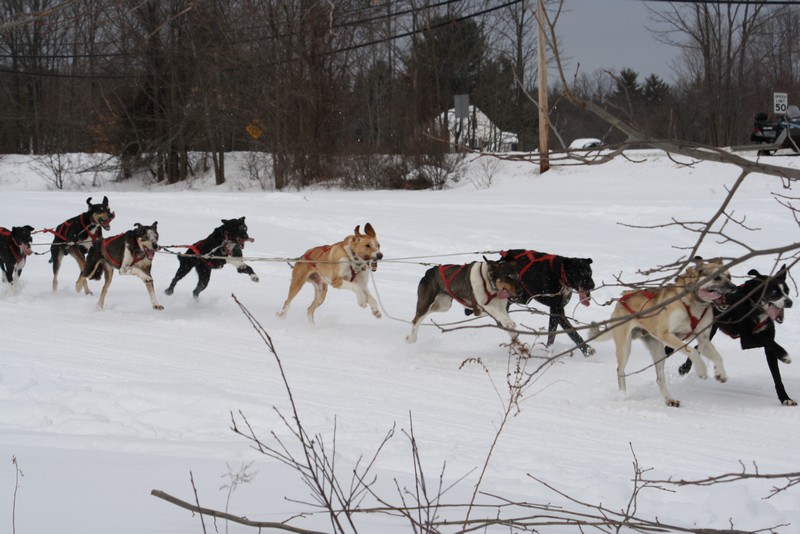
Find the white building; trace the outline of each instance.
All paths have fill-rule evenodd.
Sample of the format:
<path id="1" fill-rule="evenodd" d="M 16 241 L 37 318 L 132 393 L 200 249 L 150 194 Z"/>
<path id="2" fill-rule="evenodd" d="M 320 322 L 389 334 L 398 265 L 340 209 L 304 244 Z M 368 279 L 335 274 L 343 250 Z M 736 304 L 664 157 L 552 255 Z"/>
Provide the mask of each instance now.
<path id="1" fill-rule="evenodd" d="M 506 152 L 516 150 L 518 146 L 518 135 L 514 133 L 501 131 L 477 106 L 469 105 L 468 110 L 468 118 L 462 119 L 456 119 L 455 109 L 448 109 L 447 114 L 447 127 L 449 134 L 449 142 L 456 147 L 466 147 L 477 150 L 491 152 Z M 437 126 L 444 126 L 445 115 L 441 114 L 437 119 Z"/>

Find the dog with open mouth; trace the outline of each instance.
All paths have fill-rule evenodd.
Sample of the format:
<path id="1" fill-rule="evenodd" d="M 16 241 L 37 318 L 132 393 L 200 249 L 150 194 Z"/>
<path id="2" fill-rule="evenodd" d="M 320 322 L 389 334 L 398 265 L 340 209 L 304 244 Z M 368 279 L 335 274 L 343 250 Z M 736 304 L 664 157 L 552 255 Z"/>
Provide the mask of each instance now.
<path id="1" fill-rule="evenodd" d="M 412 331 L 406 338 L 407 343 L 414 343 L 417 338 L 417 332 L 420 324 L 429 313 L 436 312 L 446 312 L 452 305 L 454 299 L 478 316 L 488 315 L 495 319 L 499 325 L 508 331 L 513 343 L 517 338 L 516 325 L 507 312 L 509 299 L 518 297 L 521 293 L 517 266 L 512 262 L 498 262 L 484 259 L 464 265 L 439 265 L 428 269 L 418 284 L 416 313 L 412 321 Z"/>
<path id="2" fill-rule="evenodd" d="M 86 262 L 85 258 L 93 242 L 103 237 L 103 230 L 110 231 L 110 224 L 116 214 L 110 209 L 108 198 L 104 196 L 101 203 L 91 203 L 92 197 L 87 198 L 86 203 L 88 207 L 86 211 L 61 223 L 55 230 L 46 230 L 54 235 L 50 250 L 53 273 L 52 287 L 55 292 L 58 287 L 58 275 L 63 258 L 68 254 L 74 258 L 78 264 L 80 271 L 83 271 Z M 90 294 L 88 283 L 82 288 L 86 294 Z"/>
<path id="3" fill-rule="evenodd" d="M 115 270 L 124 275 L 134 275 L 138 277 L 145 283 L 153 308 L 157 310 L 163 310 L 163 306 L 157 301 L 154 289 L 153 279 L 150 274 L 153 259 L 156 253 L 160 248 L 158 241 L 159 236 L 157 228 L 158 222 L 148 226 L 136 223 L 134 229 L 113 237 L 99 239 L 95 241 L 86 258 L 86 264 L 76 284 L 76 291 L 80 292 L 81 288 L 87 283 L 87 279 L 97 279 L 104 274 L 104 284 L 97 304 L 98 308 L 104 308 L 104 301 Z"/>
<path id="4" fill-rule="evenodd" d="M 785 389 L 780 372 L 779 361 L 786 364 L 791 363 L 791 359 L 785 349 L 775 341 L 776 332 L 775 323 L 781 324 L 784 319 L 784 310 L 792 307 L 793 303 L 789 296 L 789 288 L 786 282 L 787 267 L 785 264 L 777 273 L 771 276 L 763 275 L 753 268 L 747 273 L 751 278 L 739 286 L 732 292 L 724 295 L 723 306 L 714 308 L 714 321 L 711 328 L 710 339 L 719 330 L 735 339 L 739 339 L 742 349 L 763 348 L 779 401 L 785 406 L 796 406 L 797 402 L 790 398 Z M 679 373 L 683 375 L 688 373 L 693 366 L 690 358 L 679 367 Z"/>
<path id="5" fill-rule="evenodd" d="M 684 351 L 692 361 L 699 377 L 703 379 L 707 378 L 707 370 L 700 353 L 709 358 L 715 365 L 715 377 L 721 382 L 725 382 L 727 377 L 721 356 L 710 340 L 710 331 L 714 316 L 713 307 L 724 305 L 724 296 L 735 291 L 736 286 L 732 284 L 730 275 L 720 260 L 705 261 L 699 257 L 695 257 L 693 266 L 688 267 L 685 272 L 677 277 L 675 283 L 651 289 L 644 289 L 625 292 L 618 300 L 609 321 L 609 327 L 601 333 L 596 327 L 592 333 L 599 342 L 613 337 L 616 347 L 618 387 L 622 392 L 626 392 L 626 377 L 625 370 L 630 356 L 632 339 L 641 338 L 649 350 L 655 366 L 657 384 L 667 405 L 677 407 L 681 403 L 672 397 L 667 388 L 664 373 L 665 347 Z M 697 340 L 699 351 L 690 345 Z"/>
<path id="6" fill-rule="evenodd" d="M 193 291 L 193 295 L 196 299 L 208 285 L 212 269 L 220 269 L 228 263 L 233 264 L 239 273 L 248 274 L 254 283 L 260 280 L 251 267 L 242 261 L 244 244 L 255 241 L 249 236 L 244 216 L 237 219 L 222 219 L 222 225 L 214 229 L 212 233 L 204 239 L 189 246 L 187 252 L 179 256 L 179 267 L 169 286 L 164 292 L 168 295 L 172 295 L 176 284 L 193 269 L 197 272 L 198 282 Z"/>
<path id="7" fill-rule="evenodd" d="M 376 271 L 379 262 L 383 257 L 379 241 L 372 225 L 368 222 L 364 227 L 364 234 L 360 230 L 360 225 L 356 226 L 353 233 L 337 243 L 314 247 L 308 250 L 293 264 L 290 286 L 287 298 L 277 315 L 281 318 L 285 317 L 292 301 L 307 282 L 312 283 L 315 293 L 314 298 L 306 313 L 309 321 L 314 324 L 314 312 L 325 300 L 329 285 L 337 289 L 349 289 L 356 294 L 358 305 L 363 308 L 368 305 L 376 319 L 381 317 L 377 302 L 368 289 L 369 273 Z"/>
<path id="8" fill-rule="evenodd" d="M 558 326 L 562 328 L 586 357 L 594 354 L 594 349 L 585 343 L 581 335 L 574 329 L 565 310 L 574 293 L 578 294 L 580 305 L 589 306 L 591 301 L 591 292 L 595 287 L 592 275 L 592 258 L 575 258 L 523 249 L 512 249 L 501 252 L 501 262 L 512 261 L 517 266 L 522 292 L 520 296 L 511 298 L 510 302 L 526 305 L 534 300 L 548 307 L 549 311 L 547 346 L 551 346 L 554 342 Z"/>
<path id="9" fill-rule="evenodd" d="M 28 257 L 33 253 L 31 248 L 33 227 L 28 225 L 13 227 L 9 230 L 0 226 L 0 267 L 3 273 L 3 281 L 9 283 L 15 288 L 17 284 Z"/>

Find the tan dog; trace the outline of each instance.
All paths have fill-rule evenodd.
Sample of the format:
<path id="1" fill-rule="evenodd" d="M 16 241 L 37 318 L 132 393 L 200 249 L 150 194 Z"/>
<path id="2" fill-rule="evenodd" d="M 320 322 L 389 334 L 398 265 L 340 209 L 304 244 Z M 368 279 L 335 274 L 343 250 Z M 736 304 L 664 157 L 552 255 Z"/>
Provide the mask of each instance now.
<path id="1" fill-rule="evenodd" d="M 707 378 L 706 366 L 701 357 L 701 352 L 715 364 L 715 378 L 724 383 L 727 379 L 721 356 L 710 341 L 710 327 L 714 317 L 713 308 L 716 303 L 722 303 L 724 295 L 735 290 L 729 275 L 719 260 L 705 262 L 697 256 L 694 267 L 690 267 L 672 284 L 658 288 L 625 292 L 618 301 L 610 320 L 612 326 L 596 338 L 599 342 L 613 336 L 616 346 L 618 384 L 621 391 L 626 392 L 626 380 L 625 369 L 630 355 L 632 338 L 641 337 L 651 354 L 655 367 L 658 386 L 667 405 L 676 407 L 681 404 L 671 396 L 667 389 L 664 375 L 665 347 L 686 352 L 693 363 L 699 377 L 703 379 Z M 689 344 L 697 340 L 700 353 Z"/>
<path id="2" fill-rule="evenodd" d="M 325 300 L 329 284 L 338 289 L 348 289 L 356 293 L 358 305 L 362 307 L 369 305 L 375 318 L 380 318 L 381 314 L 377 306 L 377 302 L 368 290 L 369 272 L 377 270 L 377 261 L 382 259 L 383 255 L 380 250 L 380 244 L 370 223 L 366 223 L 363 235 L 360 231 L 360 225 L 355 228 L 354 233 L 338 243 L 315 247 L 307 251 L 293 266 L 291 282 L 287 298 L 277 317 L 284 318 L 292 301 L 307 281 L 314 286 L 315 296 L 307 312 L 309 322 L 314 323 L 314 312 Z"/>

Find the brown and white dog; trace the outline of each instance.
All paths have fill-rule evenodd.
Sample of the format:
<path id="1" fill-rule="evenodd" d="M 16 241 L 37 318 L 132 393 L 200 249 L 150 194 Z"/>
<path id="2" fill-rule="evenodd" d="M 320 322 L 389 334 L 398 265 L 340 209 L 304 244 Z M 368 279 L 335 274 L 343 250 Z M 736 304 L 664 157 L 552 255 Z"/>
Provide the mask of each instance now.
<path id="1" fill-rule="evenodd" d="M 293 266 L 290 286 L 287 298 L 277 317 L 284 318 L 292 301 L 307 281 L 314 286 L 315 296 L 307 311 L 308 320 L 314 324 L 314 312 L 326 299 L 328 284 L 338 289 L 349 289 L 356 294 L 358 305 L 362 307 L 369 305 L 375 318 L 382 317 L 375 299 L 368 290 L 369 272 L 377 270 L 377 262 L 383 258 L 375 231 L 369 222 L 364 226 L 364 233 L 360 233 L 360 225 L 355 228 L 354 233 L 337 243 L 310 248 Z"/>
<path id="2" fill-rule="evenodd" d="M 156 299 L 153 282 L 150 272 L 155 252 L 159 250 L 158 240 L 157 221 L 149 226 L 136 223 L 134 229 L 110 238 L 99 239 L 95 241 L 86 258 L 86 264 L 76 284 L 76 291 L 80 292 L 87 279 L 99 279 L 101 273 L 104 274 L 105 281 L 97 307 L 103 308 L 107 290 L 111 283 L 114 271 L 119 270 L 120 274 L 137 276 L 145 283 L 153 308 L 157 310 L 163 309 Z"/>
<path id="3" fill-rule="evenodd" d="M 18 282 L 22 271 L 26 263 L 27 257 L 32 254 L 31 243 L 32 245 L 32 234 L 34 229 L 31 225 L 15 226 L 9 230 L 0 226 L 0 268 L 3 282 L 7 282 L 16 288 Z"/>
<path id="4" fill-rule="evenodd" d="M 418 287 L 416 313 L 412 323 L 412 332 L 405 338 L 408 343 L 416 342 L 419 324 L 430 312 L 444 312 L 449 310 L 454 299 L 466 308 L 473 311 L 477 317 L 486 314 L 493 318 L 504 328 L 508 330 L 513 342 L 517 336 L 515 332 L 516 325 L 507 312 L 510 298 L 518 297 L 522 293 L 519 281 L 518 268 L 513 261 L 496 262 L 485 259 L 481 262 L 474 262 L 464 265 L 440 265 L 429 269 L 420 281 Z"/>
<path id="5" fill-rule="evenodd" d="M 610 320 L 611 326 L 596 338 L 599 342 L 613 337 L 616 347 L 618 386 L 622 392 L 626 392 L 626 378 L 625 369 L 630 355 L 632 338 L 641 338 L 649 350 L 654 363 L 658 386 L 667 405 L 677 407 L 681 403 L 672 397 L 667 389 L 664 375 L 665 347 L 684 351 L 692 361 L 700 379 L 707 379 L 707 368 L 701 357 L 701 353 L 714 362 L 716 379 L 724 383 L 727 379 L 721 356 L 710 340 L 710 329 L 714 318 L 713 307 L 724 302 L 724 296 L 737 288 L 732 284 L 730 275 L 720 260 L 704 261 L 697 256 L 694 266 L 690 266 L 674 283 L 657 288 L 624 292 L 618 300 Z M 699 352 L 691 346 L 695 339 L 698 344 Z"/>

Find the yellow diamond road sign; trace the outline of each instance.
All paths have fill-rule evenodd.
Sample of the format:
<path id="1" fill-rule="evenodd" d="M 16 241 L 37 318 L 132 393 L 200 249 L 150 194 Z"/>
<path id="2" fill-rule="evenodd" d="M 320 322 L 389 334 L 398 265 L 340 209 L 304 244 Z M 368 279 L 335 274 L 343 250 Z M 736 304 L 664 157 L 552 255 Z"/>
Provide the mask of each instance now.
<path id="1" fill-rule="evenodd" d="M 264 132 L 263 127 L 258 120 L 254 120 L 247 124 L 245 129 L 250 136 L 254 139 L 258 139 L 262 136 Z"/>

